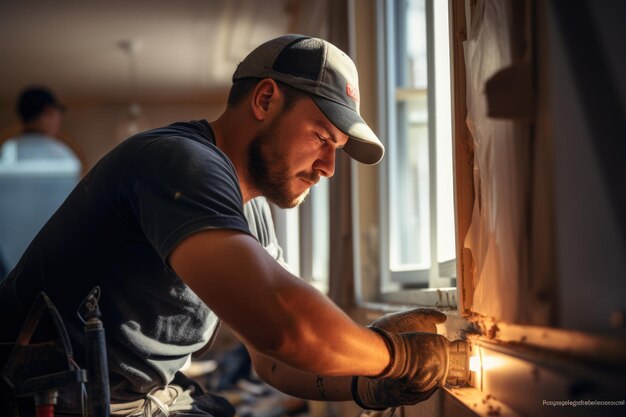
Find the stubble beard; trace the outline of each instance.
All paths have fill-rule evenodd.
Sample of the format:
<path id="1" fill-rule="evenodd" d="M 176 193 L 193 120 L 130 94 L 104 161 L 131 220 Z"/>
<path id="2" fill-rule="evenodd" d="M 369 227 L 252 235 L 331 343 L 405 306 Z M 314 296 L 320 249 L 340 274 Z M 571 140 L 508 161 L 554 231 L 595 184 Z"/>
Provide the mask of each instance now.
<path id="1" fill-rule="evenodd" d="M 296 207 L 303 202 L 309 192 L 309 188 L 300 194 L 292 193 L 288 185 L 295 178 L 289 174 L 289 169 L 282 156 L 272 144 L 278 131 L 280 119 L 276 119 L 265 129 L 259 132 L 247 147 L 247 180 L 260 194 L 279 207 L 284 209 Z M 315 182 L 316 178 L 299 173 L 296 177 L 300 176 L 308 181 Z"/>

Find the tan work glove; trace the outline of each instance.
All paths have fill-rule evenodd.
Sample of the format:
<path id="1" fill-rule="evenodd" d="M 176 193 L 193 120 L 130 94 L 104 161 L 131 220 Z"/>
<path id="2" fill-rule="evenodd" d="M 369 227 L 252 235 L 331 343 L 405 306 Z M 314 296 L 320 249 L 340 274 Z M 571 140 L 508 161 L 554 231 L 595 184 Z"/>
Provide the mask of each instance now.
<path id="1" fill-rule="evenodd" d="M 412 405 L 428 399 L 437 389 L 445 383 L 448 369 L 448 342 L 446 338 L 436 334 L 436 324 L 445 322 L 446 315 L 434 309 L 416 309 L 404 312 L 388 314 L 375 321 L 369 326 L 384 337 L 389 347 L 392 362 L 378 378 L 354 377 L 352 383 L 352 394 L 355 401 L 360 407 L 370 410 L 381 410 L 402 405 Z"/>

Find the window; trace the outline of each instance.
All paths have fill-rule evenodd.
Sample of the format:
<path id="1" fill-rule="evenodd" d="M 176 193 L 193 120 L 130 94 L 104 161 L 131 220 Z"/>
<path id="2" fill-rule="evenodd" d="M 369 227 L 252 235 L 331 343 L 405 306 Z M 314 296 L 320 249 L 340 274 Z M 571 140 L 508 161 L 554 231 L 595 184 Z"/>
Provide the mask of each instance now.
<path id="1" fill-rule="evenodd" d="M 274 222 L 278 240 L 283 250 L 284 259 L 294 273 L 306 280 L 322 292 L 328 293 L 329 257 L 329 243 L 330 238 L 329 219 L 329 188 L 328 179 L 322 178 L 319 183 L 312 187 L 309 195 L 301 205 L 293 209 L 283 210 L 273 207 Z"/>
<path id="2" fill-rule="evenodd" d="M 329 183 L 327 178 L 322 178 L 319 183 L 311 189 L 310 195 L 300 207 L 300 272 L 302 277 L 324 293 L 328 293 L 330 232 L 329 215 Z"/>
<path id="3" fill-rule="evenodd" d="M 382 137 L 388 154 L 380 166 L 381 290 L 384 299 L 390 298 L 385 295 L 409 288 L 440 288 L 456 286 L 454 211 L 452 153 L 448 5 L 446 1 L 424 0 L 379 0 L 379 62 L 381 117 Z"/>

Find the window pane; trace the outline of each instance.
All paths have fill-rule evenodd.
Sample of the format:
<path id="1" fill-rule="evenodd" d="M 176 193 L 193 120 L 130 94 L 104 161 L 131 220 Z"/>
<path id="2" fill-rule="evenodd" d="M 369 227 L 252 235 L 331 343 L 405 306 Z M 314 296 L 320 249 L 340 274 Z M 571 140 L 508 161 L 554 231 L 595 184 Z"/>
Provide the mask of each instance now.
<path id="1" fill-rule="evenodd" d="M 330 229 L 329 222 L 329 189 L 328 180 L 324 178 L 311 189 L 313 246 L 312 255 L 312 276 L 314 285 L 323 292 L 328 292 L 329 254 Z"/>
<path id="2" fill-rule="evenodd" d="M 405 22 L 403 26 L 406 28 L 404 35 L 405 40 L 401 44 L 406 42 L 406 56 L 404 64 L 408 71 L 406 77 L 399 78 L 405 78 L 400 86 L 421 89 L 427 88 L 427 37 L 425 0 L 408 0 L 406 3 L 406 12 L 398 14 L 400 19 L 405 18 Z"/>
<path id="3" fill-rule="evenodd" d="M 399 103 L 397 111 L 398 117 L 397 125 L 398 129 L 398 157 L 391 176 L 390 190 L 393 202 L 390 208 L 391 231 L 390 248 L 391 269 L 395 271 L 410 269 L 427 269 L 430 265 L 430 252 L 429 241 L 430 237 L 429 216 L 429 188 L 428 136 L 426 102 L 425 95 L 421 100 L 417 99 Z"/>
<path id="4" fill-rule="evenodd" d="M 430 265 L 430 201 L 428 109 L 427 96 L 427 65 L 426 16 L 424 0 L 396 2 L 398 9 L 395 14 L 396 28 L 396 104 L 395 118 L 392 122 L 395 126 L 395 160 L 391 163 L 389 179 L 390 205 L 390 244 L 389 251 L 390 267 L 392 271 L 419 269 L 428 269 Z"/>

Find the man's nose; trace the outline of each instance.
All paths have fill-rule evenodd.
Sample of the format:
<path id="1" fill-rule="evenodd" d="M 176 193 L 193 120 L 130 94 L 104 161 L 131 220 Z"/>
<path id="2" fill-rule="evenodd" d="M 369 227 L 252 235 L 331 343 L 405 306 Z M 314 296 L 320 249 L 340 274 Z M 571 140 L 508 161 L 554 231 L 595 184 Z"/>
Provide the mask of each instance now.
<path id="1" fill-rule="evenodd" d="M 327 147 L 318 158 L 315 162 L 313 168 L 321 175 L 327 177 L 332 177 L 334 174 L 335 167 L 336 149 L 331 147 Z"/>

